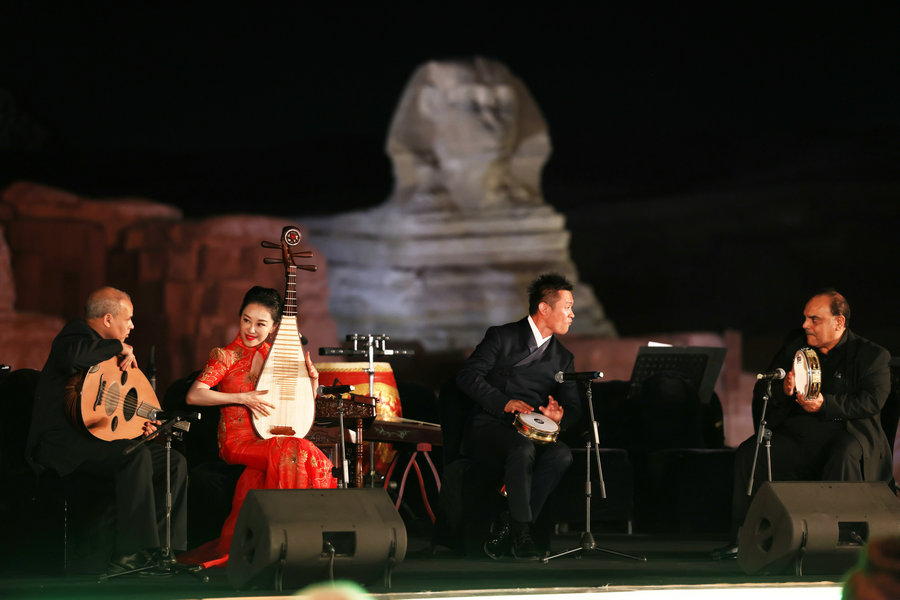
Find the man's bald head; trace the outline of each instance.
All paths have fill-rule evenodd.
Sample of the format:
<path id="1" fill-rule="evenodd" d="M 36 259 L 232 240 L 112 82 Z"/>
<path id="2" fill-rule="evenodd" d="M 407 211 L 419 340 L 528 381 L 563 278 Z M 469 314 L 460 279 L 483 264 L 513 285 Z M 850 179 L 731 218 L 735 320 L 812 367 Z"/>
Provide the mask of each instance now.
<path id="1" fill-rule="evenodd" d="M 88 297 L 85 304 L 85 322 L 106 339 L 117 339 L 123 342 L 134 327 L 132 320 L 133 314 L 133 305 L 129 295 L 122 291 L 112 287 L 105 287 L 92 292 Z"/>
<path id="2" fill-rule="evenodd" d="M 86 300 L 84 311 L 86 320 L 101 318 L 108 313 L 116 317 L 121 309 L 121 301 L 131 302 L 130 296 L 126 293 L 113 287 L 103 287 L 91 293 Z"/>

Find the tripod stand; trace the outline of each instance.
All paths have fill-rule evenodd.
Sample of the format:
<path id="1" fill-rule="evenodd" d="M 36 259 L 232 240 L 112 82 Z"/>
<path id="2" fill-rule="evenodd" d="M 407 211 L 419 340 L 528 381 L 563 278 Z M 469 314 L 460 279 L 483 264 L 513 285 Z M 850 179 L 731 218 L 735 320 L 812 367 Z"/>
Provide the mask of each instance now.
<path id="1" fill-rule="evenodd" d="M 597 422 L 595 418 L 592 400 L 592 390 L 591 386 L 592 380 L 584 379 L 585 395 L 591 422 L 591 436 L 585 444 L 586 454 L 585 484 L 585 530 L 581 533 L 581 545 L 542 559 L 543 564 L 547 564 L 551 560 L 572 554 L 593 551 L 598 551 L 643 562 L 647 561 L 646 557 L 627 554 L 598 546 L 591 532 L 591 503 L 592 493 L 591 470 L 591 451 L 593 447 L 601 493 L 601 498 L 606 498 L 606 493 L 599 453 L 599 438 Z"/>
<path id="2" fill-rule="evenodd" d="M 192 413 L 188 415 L 177 415 L 159 425 L 153 433 L 138 439 L 124 450 L 124 455 L 129 455 L 143 445 L 161 435 L 165 436 L 166 476 L 165 505 L 165 542 L 156 562 L 134 569 L 112 574 L 104 574 L 99 577 L 100 582 L 110 579 L 135 573 L 148 572 L 152 569 L 152 574 L 160 576 L 170 576 L 180 573 L 188 573 L 201 579 L 204 583 L 209 581 L 209 576 L 201 572 L 205 568 L 200 565 L 182 565 L 176 562 L 171 545 L 171 517 L 173 505 L 171 489 L 171 460 L 172 442 L 174 438 L 181 439 L 182 433 L 190 428 L 190 421 L 200 419 L 200 413 Z M 150 418 L 156 419 L 156 414 Z"/>

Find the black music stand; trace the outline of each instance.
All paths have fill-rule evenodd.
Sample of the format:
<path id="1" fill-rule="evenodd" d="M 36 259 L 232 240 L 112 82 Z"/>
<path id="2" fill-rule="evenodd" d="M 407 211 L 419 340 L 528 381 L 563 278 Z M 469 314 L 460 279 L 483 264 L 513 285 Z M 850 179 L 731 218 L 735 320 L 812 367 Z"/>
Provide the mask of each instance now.
<path id="1" fill-rule="evenodd" d="M 689 381 L 698 392 L 700 402 L 705 404 L 710 402 L 715 384 L 721 370 L 727 350 L 722 347 L 703 347 L 645 346 L 640 348 L 633 368 L 627 398 L 631 400 L 639 396 L 644 383 L 657 374 L 676 373 Z"/>
<path id="2" fill-rule="evenodd" d="M 592 496 L 591 473 L 591 455 L 592 447 L 595 455 L 597 472 L 601 490 L 601 498 L 606 498 L 606 494 L 599 451 L 599 439 L 598 426 L 595 416 L 592 399 L 592 380 L 588 379 L 583 381 L 587 406 L 589 411 L 590 421 L 590 436 L 585 444 L 586 452 L 585 489 L 585 510 L 586 516 L 585 529 L 582 533 L 580 545 L 551 556 L 542 558 L 542 563 L 547 564 L 551 560 L 572 554 L 593 551 L 598 551 L 643 562 L 647 561 L 646 557 L 627 554 L 598 546 L 591 532 L 591 500 Z M 597 374 L 602 378 L 602 373 Z"/>

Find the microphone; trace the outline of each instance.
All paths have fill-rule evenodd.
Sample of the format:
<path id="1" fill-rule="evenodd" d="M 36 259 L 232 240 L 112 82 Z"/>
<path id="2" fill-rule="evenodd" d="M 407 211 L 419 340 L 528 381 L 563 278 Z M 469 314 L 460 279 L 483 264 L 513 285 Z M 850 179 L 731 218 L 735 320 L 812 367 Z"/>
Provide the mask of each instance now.
<path id="1" fill-rule="evenodd" d="M 555 374 L 554 378 L 556 382 L 561 383 L 568 381 L 581 381 L 598 379 L 603 377 L 603 373 L 598 371 L 582 372 L 570 372 L 568 373 L 561 371 Z"/>
<path id="2" fill-rule="evenodd" d="M 338 394 L 348 393 L 354 390 L 354 386 L 350 385 L 339 385 L 327 386 L 321 385 L 317 387 L 316 395 L 318 396 Z"/>
<path id="3" fill-rule="evenodd" d="M 165 421 L 176 418 L 189 421 L 196 421 L 201 419 L 201 413 L 197 412 L 187 413 L 180 411 L 166 411 L 159 409 L 150 409 L 147 414 L 147 419 L 153 421 Z"/>
<path id="4" fill-rule="evenodd" d="M 757 380 L 782 380 L 786 375 L 785 369 L 778 368 L 773 371 L 765 372 L 757 374 Z"/>

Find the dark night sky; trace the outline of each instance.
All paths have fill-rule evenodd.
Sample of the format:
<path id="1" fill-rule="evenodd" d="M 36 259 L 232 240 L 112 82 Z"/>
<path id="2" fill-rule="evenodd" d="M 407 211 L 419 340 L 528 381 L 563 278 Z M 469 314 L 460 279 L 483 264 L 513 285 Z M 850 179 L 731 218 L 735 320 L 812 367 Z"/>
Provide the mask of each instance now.
<path id="1" fill-rule="evenodd" d="M 642 6 L 568 9 L 529 8 L 501 9 L 448 4 L 438 8 L 383 9 L 375 2 L 344 10 L 306 7 L 303 3 L 4 2 L 0 11 L 3 45 L 0 86 L 13 94 L 20 111 L 46 131 L 44 174 L 90 193 L 141 192 L 203 214 L 238 205 L 259 186 L 282 199 L 323 197 L 351 205 L 379 203 L 391 188 L 390 166 L 382 151 L 387 127 L 403 86 L 417 65 L 429 59 L 480 54 L 504 61 L 529 87 L 545 114 L 556 150 L 545 175 L 549 186 L 575 181 L 679 189 L 759 169 L 755 159 L 736 155 L 733 149 L 743 139 L 756 146 L 794 144 L 813 136 L 839 140 L 897 130 L 900 125 L 900 46 L 896 32 L 898 10 L 847 4 L 830 12 L 670 9 Z M 269 213 L 294 212 L 290 206 L 274 201 Z"/>
<path id="2" fill-rule="evenodd" d="M 404 84 L 418 65 L 430 59 L 479 55 L 502 60 L 530 88 L 548 123 L 555 151 L 544 173 L 546 199 L 570 217 L 616 202 L 640 202 L 641 198 L 765 185 L 818 182 L 899 182 L 900 136 L 900 11 L 894 2 L 759 8 L 664 8 L 642 3 L 590 7 L 487 7 L 487 3 L 414 3 L 403 9 L 370 2 L 347 8 L 312 8 L 300 2 L 6 2 L 0 3 L 0 89 L 13 95 L 17 125 L 0 125 L 0 184 L 27 177 L 87 195 L 143 195 L 182 207 L 189 216 L 245 211 L 279 215 L 326 213 L 382 203 L 393 181 L 383 149 L 387 128 Z"/>

